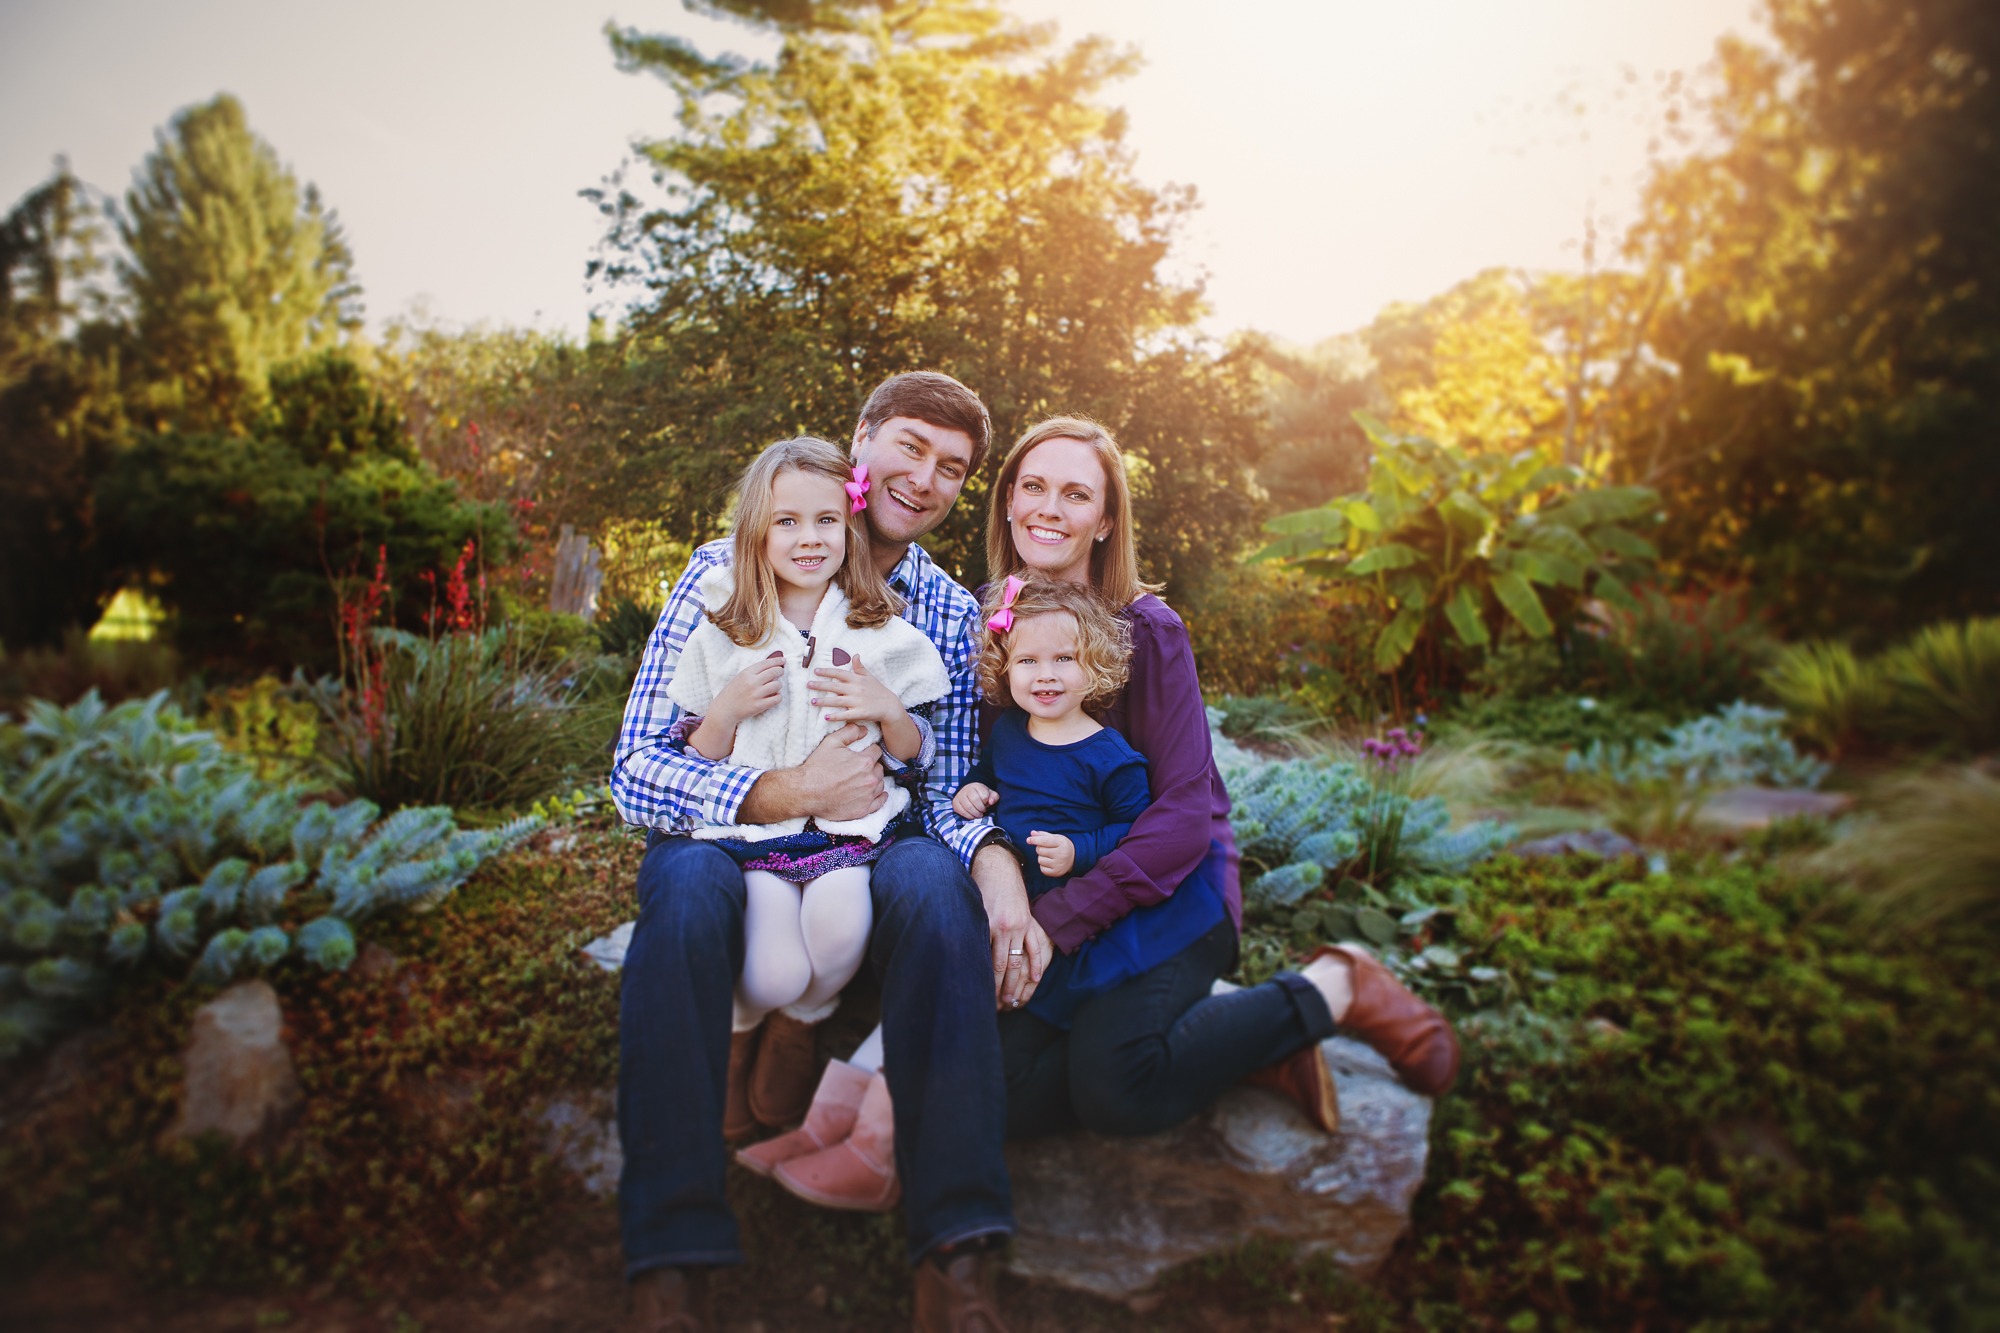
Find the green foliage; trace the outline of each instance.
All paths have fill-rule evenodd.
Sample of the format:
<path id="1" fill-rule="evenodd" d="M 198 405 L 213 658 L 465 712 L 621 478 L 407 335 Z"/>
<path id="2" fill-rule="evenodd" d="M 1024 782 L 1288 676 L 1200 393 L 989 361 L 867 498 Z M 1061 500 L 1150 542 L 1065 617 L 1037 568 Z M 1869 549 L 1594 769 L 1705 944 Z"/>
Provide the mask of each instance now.
<path id="1" fill-rule="evenodd" d="M 340 225 L 310 184 L 303 191 L 271 147 L 250 131 L 241 103 L 226 94 L 178 112 L 139 171 L 124 208 L 121 229 L 129 257 L 119 268 L 133 307 L 135 348 L 148 382 L 145 407 L 150 420 L 192 431 L 230 431 L 248 427 L 266 408 L 271 370 L 311 350 L 330 346 L 360 323 L 359 290 Z"/>
<path id="2" fill-rule="evenodd" d="M 1794 730 L 1827 753 L 1838 756 L 1864 745 L 1881 727 L 1890 704 L 1891 690 L 1879 663 L 1862 659 L 1843 643 L 1815 640 L 1783 648 L 1765 674 L 1766 686 L 1789 715 Z"/>
<path id="3" fill-rule="evenodd" d="M 398 909 L 426 911 L 457 887 L 487 858 L 518 843 L 541 825 L 529 818 L 486 832 L 458 832 L 448 808 L 410 809 L 377 822 L 378 808 L 361 800 L 336 809 L 322 802 L 303 803 L 298 788 L 261 781 L 251 761 L 195 730 L 163 694 L 106 708 L 93 694 L 68 709 L 33 701 L 23 723 L 0 727 L 0 955 L 0 1059 L 8 1059 L 68 1021 L 81 1005 L 109 994 L 114 973 L 157 962 L 178 970 L 193 959 L 193 979 L 210 985 L 274 965 L 294 952 L 321 966 L 344 967 L 355 954 L 350 924 Z"/>
<path id="4" fill-rule="evenodd" d="M 245 684 L 211 692 L 200 724 L 225 746 L 249 757 L 264 778 L 284 780 L 303 776 L 318 749 L 319 711 L 300 681 L 289 685 L 267 674 Z"/>
<path id="5" fill-rule="evenodd" d="M 1532 449 L 1507 457 L 1450 451 L 1426 439 L 1394 433 L 1371 418 L 1361 417 L 1376 450 L 1368 490 L 1270 520 L 1265 529 L 1277 536 L 1259 558 L 1288 558 L 1311 574 L 1367 589 L 1390 616 L 1373 645 L 1375 665 L 1382 672 L 1396 671 L 1422 643 L 1435 680 L 1444 629 L 1464 648 L 1485 648 L 1507 618 L 1533 638 L 1548 638 L 1586 595 L 1628 605 L 1634 601 L 1621 574 L 1654 559 L 1654 549 L 1625 524 L 1651 519 L 1657 498 L 1646 488 L 1587 486 L 1577 469 L 1550 466 Z M 1554 619 L 1545 597 L 1555 599 Z"/>
<path id="6" fill-rule="evenodd" d="M 1974 1327 L 1996 1303 L 1995 1109 L 1987 1090 L 2000 1070 L 2000 999 L 1989 936 L 1960 934 L 1901 947 L 1828 914 L 1823 884 L 1787 881 L 1752 863 L 1635 880 L 1612 866 L 1590 872 L 1501 860 L 1437 891 L 1457 900 L 1457 937 L 1475 940 L 1518 1001 L 1462 1020 L 1467 1059 L 1457 1092 L 1439 1103 L 1428 1183 L 1417 1205 L 1414 1248 L 1384 1279 L 1405 1313 L 1428 1310 L 1455 1326 L 1562 1327 Z"/>
<path id="7" fill-rule="evenodd" d="M 1904 775 L 1871 792 L 1867 816 L 1848 823 L 1844 834 L 1813 857 L 1813 864 L 1823 873 L 1853 888 L 1867 919 L 1914 931 L 1928 931 L 1959 917 L 1993 917 L 2000 912 L 2000 778 L 1991 767 L 1963 765 Z"/>
<path id="8" fill-rule="evenodd" d="M 1609 690 L 1647 707 L 1672 712 L 1709 710 L 1756 693 L 1761 673 L 1777 646 L 1760 620 L 1751 613 L 1741 591 L 1671 593 L 1651 587 L 1637 593 L 1633 606 L 1606 608 L 1604 638 L 1594 644 Z"/>
<path id="9" fill-rule="evenodd" d="M 513 523 L 500 508 L 466 502 L 454 487 L 409 458 L 408 446 L 380 399 L 352 367 L 335 355 L 287 370 L 272 379 L 272 406 L 251 436 L 170 434 L 145 436 L 116 460 L 97 490 L 101 523 L 115 532 L 120 564 L 138 580 L 155 579 L 159 596 L 175 610 L 175 639 L 190 653 L 288 665 L 330 665 L 336 619 L 334 573 L 373 564 L 383 548 L 396 575 L 449 567 L 468 540 L 477 540 L 487 560 L 499 560 L 514 548 Z M 419 585 L 402 582 L 397 610 L 405 622 L 419 622 L 428 608 Z"/>
<path id="10" fill-rule="evenodd" d="M 1199 675 L 1205 691 L 1248 695 L 1274 689 L 1293 661 L 1324 633 L 1329 614 L 1312 588 L 1292 573 L 1270 566 L 1225 565 L 1209 571 L 1177 598 L 1174 606 L 1189 629 Z"/>
<path id="11" fill-rule="evenodd" d="M 107 203 L 59 162 L 52 178 L 26 194 L 0 222 L 0 477 L 0 569 L 0 637 L 13 649 L 54 647 L 65 631 L 93 624 L 108 588 L 89 504 L 91 488 L 125 432 L 116 331 L 110 324 L 102 246 L 108 237 Z"/>
<path id="12" fill-rule="evenodd" d="M 602 1205 L 576 1200 L 574 1182 L 547 1158 L 549 1127 L 541 1117 L 551 1098 L 609 1086 L 616 1078 L 619 980 L 579 957 L 576 947 L 627 918 L 640 843 L 602 827 L 562 854 L 527 847 L 489 864 L 432 912 L 379 917 L 368 926 L 378 966 L 340 970 L 284 966 L 270 976 L 285 1014 L 285 1039 L 305 1095 L 299 1120 L 272 1152 L 248 1159 L 219 1142 L 173 1143 L 165 1133 L 180 1111 L 180 1055 L 200 993 L 156 975 L 140 976 L 92 1048 L 90 1077 L 77 1080 L 55 1114 L 14 1122 L 0 1150 L 0 1248 L 32 1269 L 62 1254 L 95 1254 L 103 1270 L 156 1287 L 260 1288 L 275 1293 L 326 1283 L 356 1295 L 470 1274 L 483 1283 L 507 1276 L 548 1245 L 549 1228 L 596 1227 Z M 352 936 L 306 927 L 299 945 L 352 956 Z M 257 930 L 245 928 L 241 949 L 256 952 Z"/>
<path id="13" fill-rule="evenodd" d="M 2000 748 L 2000 618 L 1987 617 L 1927 626 L 1881 654 L 1864 659 L 1840 643 L 1814 641 L 1787 649 L 1766 675 L 1771 689 L 1792 716 L 1798 732 L 1831 751 L 1901 744 L 1964 754 L 1986 754 Z"/>
<path id="14" fill-rule="evenodd" d="M 540 663 L 519 632 L 504 628 L 427 639 L 392 629 L 373 632 L 380 662 L 368 682 L 344 688 L 328 679 L 314 693 L 323 718 L 326 758 L 341 789 L 390 810 L 413 805 L 446 805 L 466 811 L 512 811 L 574 786 L 581 777 L 607 772 L 622 699 L 586 686 L 593 664 L 572 659 Z"/>
<path id="15" fill-rule="evenodd" d="M 1132 457 L 1136 527 L 1143 569 L 1175 591 L 1244 541 L 1257 516 L 1245 475 L 1261 444 L 1250 355 L 1219 348 L 1199 333 L 1200 291 L 1163 271 L 1177 226 L 1193 202 L 1186 192 L 1148 188 L 1136 175 L 1122 116 L 1097 100 L 1136 60 L 1099 37 L 1058 48 L 1051 28 L 1024 25 L 987 0 L 886 8 L 865 0 L 817 0 L 809 5 L 729 5 L 723 10 L 771 39 L 769 59 L 705 55 L 680 38 L 613 29 L 610 42 L 622 69 L 659 76 L 679 100 L 676 133 L 641 144 L 654 189 L 606 189 L 597 196 L 611 226 L 598 276 L 638 287 L 618 388 L 624 512 L 658 515 L 677 539 L 715 536 L 723 496 L 757 448 L 802 431 L 845 440 L 866 394 L 887 375 L 921 366 L 954 374 L 984 397 L 1002 446 L 1030 422 L 1057 412 L 1084 413 L 1108 425 Z M 925 544 L 945 569 L 969 584 L 980 582 L 987 471 L 972 480 L 947 523 Z"/>
<path id="16" fill-rule="evenodd" d="M 648 603 L 626 596 L 601 607 L 593 626 L 599 647 L 605 654 L 636 661 L 640 658 L 658 620 L 659 612 Z"/>
<path id="17" fill-rule="evenodd" d="M 1917 744 L 1938 744 L 1975 755 L 2000 750 L 2000 616 L 1928 625 L 1886 654 L 1881 664 L 1892 692 L 1892 712 L 1899 735 Z"/>
<path id="18" fill-rule="evenodd" d="M 63 632 L 60 648 L 32 648 L 0 654 L 0 708 L 16 710 L 31 697 L 71 703 L 93 690 L 110 702 L 149 695 L 177 684 L 184 677 L 179 658 L 171 643 L 161 639 L 99 639 L 74 626 Z"/>
<path id="19" fill-rule="evenodd" d="M 1756 784 L 1816 788 L 1830 770 L 1823 761 L 1799 754 L 1784 732 L 1784 713 L 1739 701 L 1715 713 L 1670 728 L 1661 739 L 1630 744 L 1596 741 L 1565 756 L 1565 773 L 1608 804 L 1615 829 L 1647 841 L 1669 841 L 1687 832 L 1708 795 L 1718 787 Z"/>

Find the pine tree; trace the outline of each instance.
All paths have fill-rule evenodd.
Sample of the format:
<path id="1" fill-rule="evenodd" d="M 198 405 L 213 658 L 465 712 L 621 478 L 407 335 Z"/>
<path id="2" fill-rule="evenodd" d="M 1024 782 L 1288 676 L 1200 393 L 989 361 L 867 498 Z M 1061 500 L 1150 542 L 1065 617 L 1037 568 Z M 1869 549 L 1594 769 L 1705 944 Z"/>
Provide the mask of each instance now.
<path id="1" fill-rule="evenodd" d="M 145 401 L 155 427 L 232 431 L 246 427 L 264 407 L 271 368 L 304 353 L 332 345 L 360 322 L 360 298 L 350 251 L 337 220 L 310 184 L 303 189 L 269 145 L 251 131 L 240 102 L 226 93 L 177 113 L 138 172 L 126 202 L 122 234 L 130 256 L 120 269 L 132 302 L 137 348 L 150 388 Z"/>

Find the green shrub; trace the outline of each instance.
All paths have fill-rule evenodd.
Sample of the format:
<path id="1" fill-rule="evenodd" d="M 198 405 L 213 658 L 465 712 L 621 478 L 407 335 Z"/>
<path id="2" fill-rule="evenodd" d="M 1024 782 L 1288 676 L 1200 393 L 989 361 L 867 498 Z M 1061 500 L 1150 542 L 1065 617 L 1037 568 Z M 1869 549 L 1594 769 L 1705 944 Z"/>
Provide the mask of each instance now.
<path id="1" fill-rule="evenodd" d="M 1639 594 L 1631 607 L 1607 606 L 1604 616 L 1607 632 L 1595 648 L 1610 691 L 1646 707 L 1673 713 L 1705 711 L 1753 695 L 1761 684 L 1761 672 L 1777 648 L 1766 626 L 1750 612 L 1743 594 L 1738 591 L 1669 593 L 1651 588 Z"/>
<path id="2" fill-rule="evenodd" d="M 1460 702 L 1438 721 L 1436 731 L 1441 738 L 1456 740 L 1466 736 L 1482 736 L 1560 750 L 1580 749 L 1595 744 L 1629 746 L 1657 739 L 1666 733 L 1671 719 L 1663 713 L 1635 707 L 1623 700 L 1585 695 L 1553 694 L 1538 696 L 1499 696 Z"/>
<path id="3" fill-rule="evenodd" d="M 1796 732 L 1836 757 L 1883 739 L 1882 730 L 1891 699 L 1891 687 L 1879 661 L 1865 661 L 1843 644 L 1822 639 L 1783 648 L 1763 677 L 1770 692 L 1791 717 Z"/>
<path id="4" fill-rule="evenodd" d="M 1816 788 L 1830 770 L 1824 762 L 1800 754 L 1782 731 L 1783 712 L 1738 701 L 1717 713 L 1674 726 L 1660 740 L 1630 744 L 1594 743 L 1566 756 L 1565 771 L 1609 806 L 1613 828 L 1639 839 L 1669 842 L 1688 830 L 1707 796 L 1717 787 L 1753 784 Z"/>
<path id="5" fill-rule="evenodd" d="M 354 923 L 397 909 L 425 910 L 451 893 L 484 859 L 532 834 L 541 821 L 527 818 L 489 832 L 460 832 L 446 808 L 408 809 L 379 821 L 373 804 L 303 803 L 298 789 L 261 780 L 252 761 L 197 730 L 161 695 L 106 708 L 93 694 L 66 710 L 44 702 L 31 703 L 25 723 L 0 727 L 0 1001 L 0 1060 L 47 1037 L 136 968 L 163 966 L 213 985 L 297 956 L 324 968 L 343 969 L 355 955 Z"/>
<path id="6" fill-rule="evenodd" d="M 63 704 L 73 703 L 93 691 L 109 702 L 144 697 L 176 685 L 182 679 L 181 660 L 171 644 L 163 639 L 93 639 L 83 629 L 66 629 L 60 649 L 34 648 L 0 655 L 0 710 L 16 711 L 31 699 L 44 699 Z"/>
<path id="7" fill-rule="evenodd" d="M 310 687 L 296 678 L 290 685 L 267 674 L 247 683 L 210 692 L 200 724 L 227 747 L 249 757 L 266 780 L 295 780 L 308 776 L 320 736 L 319 711 L 312 699 Z"/>
<path id="8" fill-rule="evenodd" d="M 2000 1074 L 2000 1003 L 1990 934 L 1968 933 L 1899 946 L 1828 914 L 1823 883 L 1786 880 L 1753 863 L 1636 879 L 1615 866 L 1592 871 L 1501 859 L 1432 892 L 1456 905 L 1455 931 L 1519 1000 L 1460 1020 L 1467 1058 L 1457 1091 L 1438 1103 L 1427 1183 L 1417 1205 L 1412 1246 L 1379 1281 L 1402 1310 L 1387 1326 L 1614 1328 L 1934 1328 L 1987 1326 L 2000 1302 L 2000 1113 L 1990 1092 Z"/>
<path id="9" fill-rule="evenodd" d="M 1902 776 L 1871 793 L 1869 817 L 1851 822 L 1845 834 L 1813 858 L 1818 869 L 1854 888 L 1869 919 L 1921 930 L 1960 916 L 1992 916 L 2000 911 L 2000 778 L 1989 768 L 1967 765 Z"/>
<path id="10" fill-rule="evenodd" d="M 1232 739 L 1256 738 L 1277 739 L 1297 736 L 1324 723 L 1324 719 L 1296 696 L 1263 694 L 1246 696 L 1223 696 L 1213 705 L 1220 716 L 1219 727 L 1221 734 Z"/>
<path id="11" fill-rule="evenodd" d="M 1898 734 L 1915 745 L 1943 747 L 1959 753 L 1985 754 L 2000 749 L 2000 616 L 1929 625 L 1883 656 L 1882 665 L 1892 691 L 1891 714 Z"/>
<path id="12" fill-rule="evenodd" d="M 608 771 L 621 701 L 589 688 L 596 661 L 541 665 L 516 632 L 502 628 L 422 638 L 402 631 L 377 629 L 368 638 L 372 653 L 354 668 L 347 686 L 325 681 L 315 693 L 323 715 L 326 762 L 343 790 L 388 809 L 436 803 L 464 811 L 518 810 Z"/>
<path id="13" fill-rule="evenodd" d="M 1176 590 L 1175 608 L 1189 629 L 1201 682 L 1209 693 L 1253 694 L 1273 689 L 1283 682 L 1291 663 L 1320 632 L 1327 615 L 1318 594 L 1297 574 L 1271 565 L 1224 565 L 1190 588 Z"/>
<path id="14" fill-rule="evenodd" d="M 629 597 L 615 599 L 607 606 L 601 607 L 593 626 L 600 651 L 608 655 L 624 658 L 635 662 L 639 660 L 658 620 L 659 609 Z"/>

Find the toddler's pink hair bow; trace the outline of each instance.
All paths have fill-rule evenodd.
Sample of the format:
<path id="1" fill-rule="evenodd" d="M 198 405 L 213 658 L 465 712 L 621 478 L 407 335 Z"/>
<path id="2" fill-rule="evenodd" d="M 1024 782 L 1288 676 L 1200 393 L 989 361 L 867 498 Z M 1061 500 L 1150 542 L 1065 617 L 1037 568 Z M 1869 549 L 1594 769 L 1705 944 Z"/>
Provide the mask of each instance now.
<path id="1" fill-rule="evenodd" d="M 867 465 L 864 463 L 854 466 L 852 480 L 843 483 L 843 488 L 851 500 L 851 512 L 860 512 L 866 508 L 866 496 L 870 485 Z"/>
<path id="2" fill-rule="evenodd" d="M 987 621 L 988 628 L 997 633 L 1004 633 L 1012 629 L 1014 621 L 1013 607 L 1024 585 L 1020 577 L 1008 576 L 1003 586 L 1003 594 L 1000 608 Z"/>

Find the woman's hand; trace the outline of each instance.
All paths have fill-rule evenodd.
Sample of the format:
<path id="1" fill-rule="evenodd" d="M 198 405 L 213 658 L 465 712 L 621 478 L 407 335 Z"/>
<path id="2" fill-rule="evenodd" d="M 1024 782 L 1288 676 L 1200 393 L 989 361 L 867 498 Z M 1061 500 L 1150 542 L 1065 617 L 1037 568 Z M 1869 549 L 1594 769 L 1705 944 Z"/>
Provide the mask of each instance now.
<path id="1" fill-rule="evenodd" d="M 1029 832 L 1027 843 L 1035 849 L 1039 869 L 1046 878 L 1055 879 L 1067 876 L 1075 865 L 1075 845 L 1072 839 L 1059 834 L 1036 830 Z"/>
<path id="2" fill-rule="evenodd" d="M 952 800 L 952 809 L 960 818 L 970 820 L 982 817 L 996 805 L 999 799 L 997 791 L 982 783 L 970 782 L 961 787 Z"/>
<path id="3" fill-rule="evenodd" d="M 707 759 L 724 760 L 733 749 L 736 730 L 742 722 L 765 712 L 778 703 L 782 692 L 783 652 L 774 652 L 765 659 L 739 671 L 716 695 L 695 731 L 688 738 L 688 744 Z"/>

